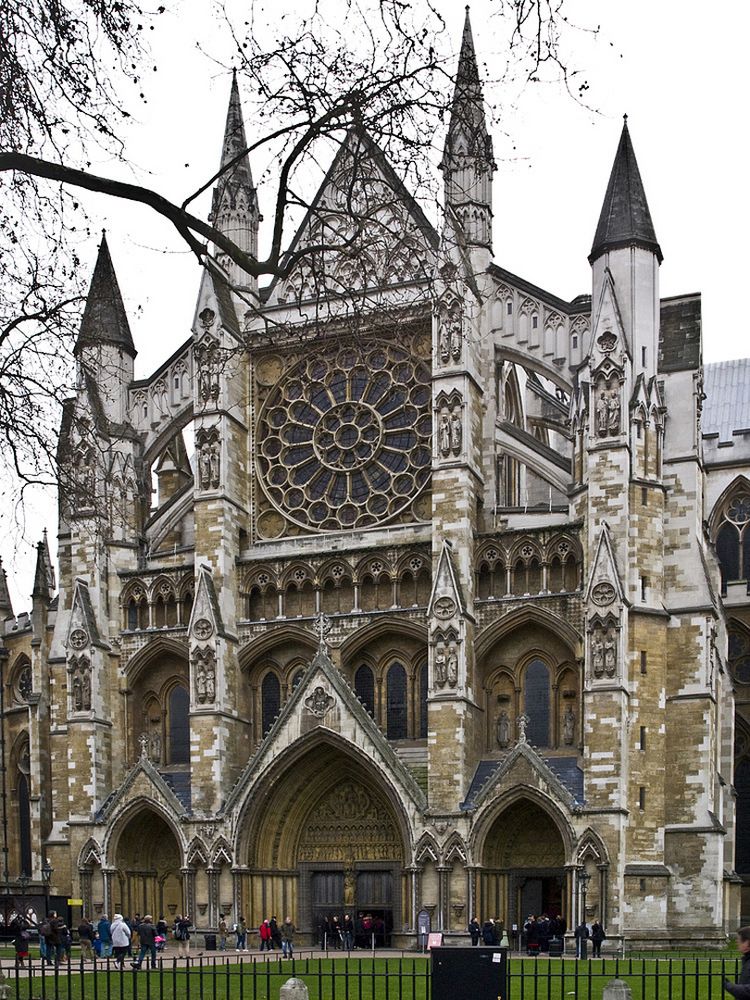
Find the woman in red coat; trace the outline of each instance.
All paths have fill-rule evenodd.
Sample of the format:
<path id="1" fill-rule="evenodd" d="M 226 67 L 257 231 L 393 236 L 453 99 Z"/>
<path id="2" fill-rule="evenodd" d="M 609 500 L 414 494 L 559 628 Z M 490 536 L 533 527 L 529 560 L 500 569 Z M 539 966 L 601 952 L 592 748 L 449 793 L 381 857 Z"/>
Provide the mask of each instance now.
<path id="1" fill-rule="evenodd" d="M 264 949 L 270 951 L 272 948 L 272 931 L 269 920 L 265 919 L 259 927 L 260 945 L 260 950 L 263 951 Z"/>

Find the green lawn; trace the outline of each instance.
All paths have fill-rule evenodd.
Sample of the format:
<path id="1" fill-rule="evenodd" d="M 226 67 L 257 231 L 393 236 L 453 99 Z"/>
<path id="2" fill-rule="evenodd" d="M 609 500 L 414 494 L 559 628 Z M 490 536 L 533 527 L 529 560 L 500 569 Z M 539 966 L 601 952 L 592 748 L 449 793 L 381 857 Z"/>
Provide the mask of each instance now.
<path id="1" fill-rule="evenodd" d="M 86 972 L 83 976 L 66 974 L 12 978 L 12 994 L 20 1000 L 39 998 L 65 1000 L 278 1000 L 280 987 L 293 974 L 307 983 L 311 1000 L 428 1000 L 428 960 L 419 956 L 397 959 L 345 958 L 285 961 L 226 963 L 209 959 L 192 967 L 189 973 L 183 968 L 174 969 L 169 958 L 157 972 Z M 573 960 L 513 958 L 510 962 L 509 991 L 497 991 L 506 1000 L 601 1000 L 606 982 L 618 976 L 631 986 L 633 1000 L 723 1000 L 722 979 L 737 979 L 736 952 L 729 957 L 687 958 L 608 959 L 577 962 Z"/>

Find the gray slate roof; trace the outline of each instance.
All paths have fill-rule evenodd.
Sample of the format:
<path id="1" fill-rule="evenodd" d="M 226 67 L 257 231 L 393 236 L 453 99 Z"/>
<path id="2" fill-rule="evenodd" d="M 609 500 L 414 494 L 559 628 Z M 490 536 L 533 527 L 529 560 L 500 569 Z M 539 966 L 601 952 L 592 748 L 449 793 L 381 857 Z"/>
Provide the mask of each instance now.
<path id="1" fill-rule="evenodd" d="M 718 362 L 704 365 L 704 390 L 706 397 L 704 404 L 702 418 L 702 432 L 704 436 L 718 434 L 720 441 L 731 441 L 734 432 L 750 430 L 750 358 Z"/>
<path id="2" fill-rule="evenodd" d="M 569 757 L 542 757 L 542 759 L 579 804 L 583 804 L 583 773 L 575 756 Z M 492 778 L 502 761 L 497 759 L 479 760 L 466 799 L 461 805 L 463 811 L 474 808 L 476 798 L 484 785 Z"/>
<path id="3" fill-rule="evenodd" d="M 661 263 L 662 255 L 655 232 L 626 121 L 623 128 L 589 258 L 591 263 L 605 251 L 633 245 L 640 246 L 653 251 Z"/>

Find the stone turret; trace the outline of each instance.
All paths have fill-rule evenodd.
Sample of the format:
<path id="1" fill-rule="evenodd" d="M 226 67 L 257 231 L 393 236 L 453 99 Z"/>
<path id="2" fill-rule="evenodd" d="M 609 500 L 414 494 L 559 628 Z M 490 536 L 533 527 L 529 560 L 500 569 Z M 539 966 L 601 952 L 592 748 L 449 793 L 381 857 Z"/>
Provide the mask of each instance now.
<path id="1" fill-rule="evenodd" d="M 446 206 L 452 206 L 463 227 L 468 245 L 491 248 L 492 236 L 492 176 L 496 166 L 493 155 L 492 140 L 488 132 L 484 110 L 482 90 L 467 7 L 449 127 L 440 168 L 443 173 Z"/>

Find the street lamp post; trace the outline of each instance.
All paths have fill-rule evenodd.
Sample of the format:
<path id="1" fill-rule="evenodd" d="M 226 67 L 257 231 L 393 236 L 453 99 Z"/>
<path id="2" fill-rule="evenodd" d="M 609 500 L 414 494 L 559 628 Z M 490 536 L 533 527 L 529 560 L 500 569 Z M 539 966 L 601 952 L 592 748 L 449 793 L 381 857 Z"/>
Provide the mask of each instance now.
<path id="1" fill-rule="evenodd" d="M 586 898 L 588 890 L 588 885 L 591 875 L 583 868 L 578 875 L 581 899 L 581 911 L 580 926 L 586 926 Z M 579 936 L 579 959 L 587 959 L 587 941 L 585 936 Z"/>
<path id="2" fill-rule="evenodd" d="M 42 880 L 44 885 L 45 907 L 45 911 L 44 916 L 46 917 L 49 912 L 49 891 L 51 879 L 54 870 L 45 855 L 41 869 Z"/>

